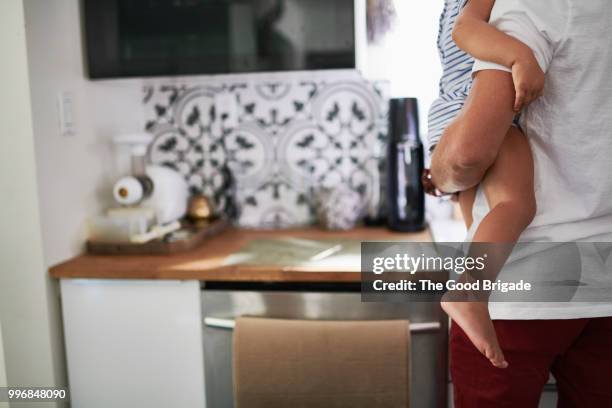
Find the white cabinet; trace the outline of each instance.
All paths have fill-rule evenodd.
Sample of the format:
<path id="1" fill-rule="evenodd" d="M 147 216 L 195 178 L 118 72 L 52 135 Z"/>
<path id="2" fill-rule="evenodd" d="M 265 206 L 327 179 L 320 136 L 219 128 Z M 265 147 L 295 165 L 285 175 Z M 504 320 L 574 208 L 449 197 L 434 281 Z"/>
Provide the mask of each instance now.
<path id="1" fill-rule="evenodd" d="M 132 408 L 137 407 L 158 408 L 200 408 L 205 407 L 204 373 L 200 293 L 199 281 L 98 280 L 62 279 L 61 284 L 63 315 L 69 379 L 73 408 Z"/>

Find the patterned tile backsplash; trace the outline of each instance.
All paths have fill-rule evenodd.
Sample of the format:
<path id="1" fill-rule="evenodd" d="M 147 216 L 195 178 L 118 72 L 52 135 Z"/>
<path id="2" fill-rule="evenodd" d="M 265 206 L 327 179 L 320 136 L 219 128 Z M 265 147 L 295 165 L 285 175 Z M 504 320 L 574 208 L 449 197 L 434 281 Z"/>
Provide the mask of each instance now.
<path id="1" fill-rule="evenodd" d="M 372 207 L 379 203 L 380 172 L 387 126 L 387 107 L 386 84 L 366 81 L 357 77 L 335 79 L 288 75 L 287 79 L 262 80 L 200 81 L 162 83 L 144 86 L 144 99 L 147 130 L 156 136 L 148 154 L 152 162 L 173 167 L 185 176 L 193 192 L 202 193 L 211 197 L 218 211 L 234 214 L 240 226 L 258 228 L 279 228 L 311 224 L 314 220 L 313 198 L 318 189 L 343 184 L 360 193 L 365 205 Z"/>

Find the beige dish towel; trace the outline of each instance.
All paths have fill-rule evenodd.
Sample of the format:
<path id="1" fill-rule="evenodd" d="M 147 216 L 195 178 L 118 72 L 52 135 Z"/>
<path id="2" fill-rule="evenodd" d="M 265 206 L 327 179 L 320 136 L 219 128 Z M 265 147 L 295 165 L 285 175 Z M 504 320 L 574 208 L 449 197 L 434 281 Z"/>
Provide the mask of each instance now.
<path id="1" fill-rule="evenodd" d="M 383 321 L 315 321 L 254 318 L 245 317 L 237 319 L 233 341 L 233 364 L 235 408 L 242 408 L 361 408 L 405 408 L 409 407 L 410 357 L 410 337 L 409 322 L 405 320 Z"/>

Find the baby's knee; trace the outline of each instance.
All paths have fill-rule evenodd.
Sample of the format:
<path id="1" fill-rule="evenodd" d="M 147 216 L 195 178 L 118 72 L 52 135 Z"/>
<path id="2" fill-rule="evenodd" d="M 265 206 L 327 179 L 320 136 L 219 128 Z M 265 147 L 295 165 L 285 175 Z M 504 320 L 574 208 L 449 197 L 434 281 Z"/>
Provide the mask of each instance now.
<path id="1" fill-rule="evenodd" d="M 523 197 L 523 200 L 515 200 L 509 201 L 503 204 L 510 208 L 513 214 L 514 221 L 525 228 L 529 226 L 535 217 L 537 212 L 537 205 L 534 197 Z"/>

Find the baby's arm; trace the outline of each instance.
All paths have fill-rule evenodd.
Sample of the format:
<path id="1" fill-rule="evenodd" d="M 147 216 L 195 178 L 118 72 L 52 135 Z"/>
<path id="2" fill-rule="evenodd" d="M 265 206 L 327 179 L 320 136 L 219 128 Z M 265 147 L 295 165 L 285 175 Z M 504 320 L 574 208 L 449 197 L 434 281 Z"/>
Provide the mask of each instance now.
<path id="1" fill-rule="evenodd" d="M 453 32 L 453 39 L 458 47 L 478 59 L 493 62 L 511 68 L 516 92 L 514 110 L 518 111 L 541 95 L 544 85 L 544 75 L 531 49 L 519 40 L 500 31 L 488 23 L 495 0 L 469 0 L 456 22 Z"/>

